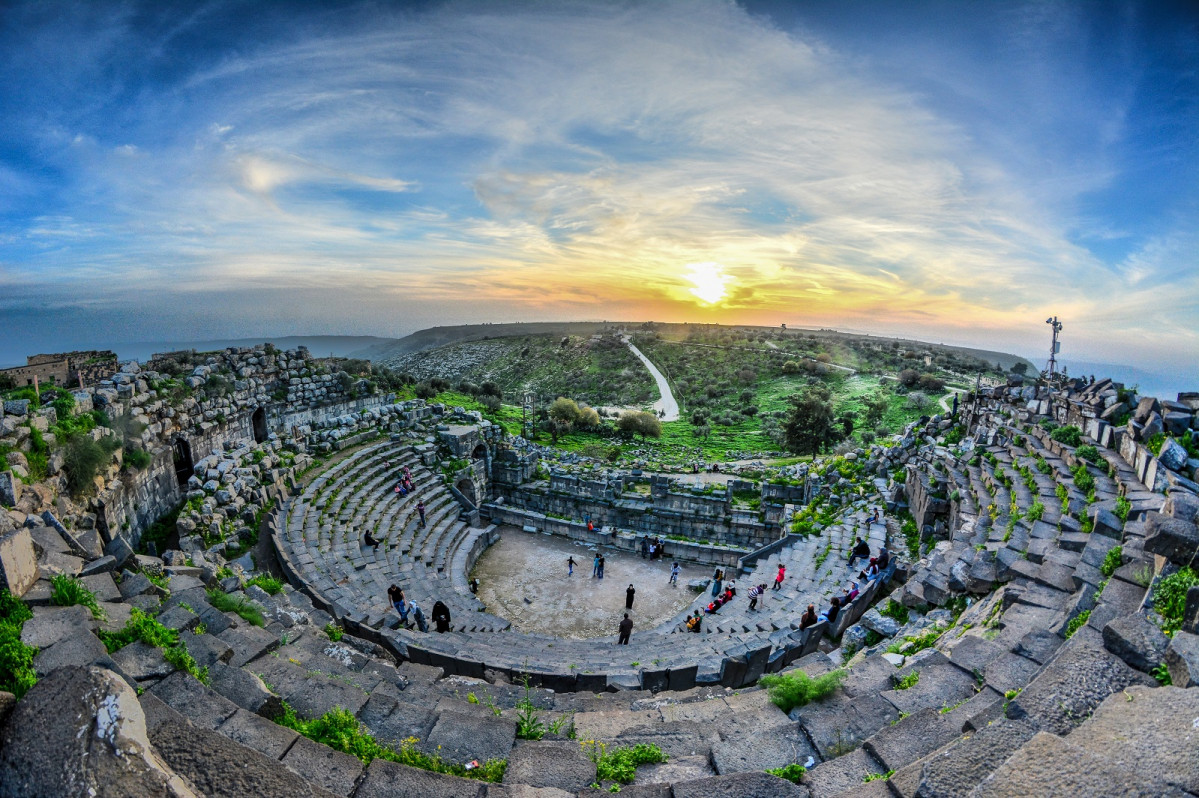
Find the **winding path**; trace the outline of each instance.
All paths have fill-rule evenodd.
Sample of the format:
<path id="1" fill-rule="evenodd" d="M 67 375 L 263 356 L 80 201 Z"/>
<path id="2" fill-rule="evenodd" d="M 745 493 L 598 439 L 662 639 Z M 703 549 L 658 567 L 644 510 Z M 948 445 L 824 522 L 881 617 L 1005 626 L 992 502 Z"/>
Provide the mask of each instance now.
<path id="1" fill-rule="evenodd" d="M 661 417 L 663 421 L 675 421 L 679 419 L 679 406 L 673 395 L 667 380 L 658 368 L 633 344 L 628 336 L 622 336 L 622 339 L 636 357 L 640 359 L 655 379 L 661 398 L 652 406 L 655 412 L 665 412 Z"/>

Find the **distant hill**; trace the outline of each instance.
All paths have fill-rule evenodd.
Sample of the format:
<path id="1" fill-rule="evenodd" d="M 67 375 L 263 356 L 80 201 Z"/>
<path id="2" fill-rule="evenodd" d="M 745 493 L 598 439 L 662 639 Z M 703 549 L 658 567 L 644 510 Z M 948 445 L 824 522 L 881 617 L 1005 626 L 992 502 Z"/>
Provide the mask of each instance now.
<path id="1" fill-rule="evenodd" d="M 347 357 L 354 351 L 394 342 L 396 339 L 367 336 L 292 336 L 208 340 L 202 341 L 167 341 L 114 344 L 110 346 L 121 360 L 136 359 L 140 361 L 148 360 L 155 353 L 192 349 L 199 351 L 211 351 L 234 347 L 250 347 L 269 342 L 281 349 L 291 349 L 306 345 L 313 356 L 320 357 L 334 356 Z"/>
<path id="2" fill-rule="evenodd" d="M 353 357 L 363 358 L 381 362 L 401 356 L 456 343 L 530 335 L 564 335 L 589 336 L 605 329 L 636 325 L 640 323 L 600 322 L 528 322 L 435 327 L 418 331 L 400 339 L 383 339 L 379 342 L 350 353 Z"/>

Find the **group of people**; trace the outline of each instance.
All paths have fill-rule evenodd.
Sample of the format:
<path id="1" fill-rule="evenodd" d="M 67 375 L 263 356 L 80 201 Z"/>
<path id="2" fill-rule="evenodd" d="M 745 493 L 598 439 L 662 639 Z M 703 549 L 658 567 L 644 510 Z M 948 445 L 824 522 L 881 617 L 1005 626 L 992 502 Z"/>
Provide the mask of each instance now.
<path id="1" fill-rule="evenodd" d="M 413 623 L 408 620 L 410 614 L 416 627 L 422 633 L 428 632 L 428 624 L 422 610 L 416 602 L 407 600 L 403 590 L 397 584 L 392 584 L 387 591 L 388 601 L 398 614 L 402 625 L 406 628 L 413 628 Z M 450 631 L 451 627 L 451 618 L 448 606 L 440 600 L 433 604 L 431 617 L 437 632 L 442 633 Z"/>
<path id="2" fill-rule="evenodd" d="M 415 492 L 415 487 L 409 467 L 404 465 L 393 492 L 402 496 Z M 385 540 L 376 538 L 371 534 L 370 530 L 366 530 L 363 535 L 363 546 L 370 546 L 374 552 Z M 416 509 L 419 517 L 418 526 L 423 529 L 426 525 L 426 507 L 422 499 L 417 502 Z M 384 461 L 385 468 L 390 468 L 390 461 Z"/>
<path id="3" fill-rule="evenodd" d="M 655 560 L 663 556 L 665 547 L 665 541 L 660 537 L 651 540 L 648 536 L 642 537 L 640 545 L 641 555 L 643 559 Z"/>

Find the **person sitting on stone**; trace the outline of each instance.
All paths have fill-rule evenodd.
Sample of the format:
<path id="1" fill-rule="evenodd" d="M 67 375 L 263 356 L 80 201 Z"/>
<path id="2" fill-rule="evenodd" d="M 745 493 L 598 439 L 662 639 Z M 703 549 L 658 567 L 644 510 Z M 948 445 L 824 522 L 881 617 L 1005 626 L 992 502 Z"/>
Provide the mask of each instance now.
<path id="1" fill-rule="evenodd" d="M 877 559 L 877 564 L 880 571 L 884 570 L 889 566 L 890 554 L 885 546 L 880 548 L 880 549 Z"/>
<path id="2" fill-rule="evenodd" d="M 852 568 L 856 560 L 860 558 L 865 559 L 869 557 L 870 552 L 869 545 L 859 536 L 849 558 L 849 567 Z"/>
<path id="3" fill-rule="evenodd" d="M 726 586 L 726 590 L 731 597 L 736 595 L 736 591 L 735 580 L 730 580 Z"/>
<path id="4" fill-rule="evenodd" d="M 368 529 L 364 534 L 364 545 L 371 546 L 373 550 L 377 550 L 382 541 L 374 538 Z"/>
<path id="5" fill-rule="evenodd" d="M 859 572 L 858 577 L 861 579 L 865 579 L 869 580 L 871 578 L 869 575 L 871 569 L 875 569 L 875 573 L 877 574 L 877 558 L 871 557 L 866 568 Z"/>
<path id="6" fill-rule="evenodd" d="M 801 631 L 815 625 L 818 621 L 818 620 L 814 607 L 814 605 L 809 604 L 806 612 L 802 615 L 800 623 L 800 629 Z"/>
<path id="7" fill-rule="evenodd" d="M 700 633 L 702 626 L 702 618 L 700 610 L 695 610 L 693 616 L 687 620 L 687 626 L 689 632 Z"/>
<path id="8" fill-rule="evenodd" d="M 846 590 L 841 605 L 843 607 L 847 605 L 855 599 L 859 593 L 859 586 L 857 581 L 852 581 L 849 589 Z"/>
<path id="9" fill-rule="evenodd" d="M 819 620 L 823 620 L 828 622 L 830 626 L 835 624 L 837 618 L 841 607 L 841 597 L 835 596 L 830 599 L 830 607 L 819 616 Z"/>

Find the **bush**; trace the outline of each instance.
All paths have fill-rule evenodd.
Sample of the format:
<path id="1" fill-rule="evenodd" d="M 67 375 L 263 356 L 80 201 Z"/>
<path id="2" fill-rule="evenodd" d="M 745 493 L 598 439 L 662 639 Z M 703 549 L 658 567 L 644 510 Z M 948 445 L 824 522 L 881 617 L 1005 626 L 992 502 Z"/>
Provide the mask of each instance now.
<path id="1" fill-rule="evenodd" d="M 1122 564 L 1122 546 L 1116 546 L 1108 551 L 1099 569 L 1103 575 L 1110 578 L 1114 573 Z"/>
<path id="2" fill-rule="evenodd" d="M 101 630 L 98 635 L 110 654 L 136 641 L 161 649 L 167 662 L 177 669 L 185 671 L 205 684 L 209 682 L 208 667 L 200 669 L 192 656 L 180 641 L 178 631 L 166 627 L 155 618 L 148 615 L 135 606 L 131 611 L 131 618 L 122 629 L 112 632 Z"/>
<path id="3" fill-rule="evenodd" d="M 51 582 L 52 591 L 50 600 L 52 604 L 63 607 L 79 605 L 86 607 L 90 610 L 94 618 L 103 618 L 104 614 L 98 605 L 95 595 L 81 580 L 66 574 L 59 574 L 52 577 Z"/>
<path id="4" fill-rule="evenodd" d="M 1079 457 L 1093 463 L 1097 463 L 1099 459 L 1098 449 L 1094 446 L 1090 445 L 1079 445 L 1074 453 Z M 1072 428 L 1064 428 L 1067 429 L 1074 429 Z"/>
<path id="5" fill-rule="evenodd" d="M 1088 609 L 1071 619 L 1067 626 L 1064 636 L 1068 639 L 1074 635 L 1080 628 L 1086 624 L 1092 611 Z"/>
<path id="6" fill-rule="evenodd" d="M 1125 497 L 1121 496 L 1116 499 L 1115 515 L 1123 522 L 1126 523 L 1131 511 L 1131 502 Z"/>
<path id="7" fill-rule="evenodd" d="M 885 607 L 879 610 L 880 614 L 886 617 L 890 617 L 901 625 L 906 625 L 909 620 L 909 609 L 904 605 L 898 602 L 893 599 L 889 599 Z"/>
<path id="8" fill-rule="evenodd" d="M 794 671 L 787 673 L 765 675 L 759 680 L 759 684 L 767 689 L 771 701 L 785 712 L 808 703 L 821 700 L 832 694 L 840 686 L 846 675 L 843 670 L 837 669 L 813 679 L 802 671 Z"/>
<path id="9" fill-rule="evenodd" d="M 37 676 L 33 666 L 33 660 L 39 649 L 23 644 L 20 638 L 24 622 L 32 618 L 32 613 L 22 601 L 14 596 L 6 589 L 0 589 L 0 690 L 12 693 L 19 699 L 37 682 Z"/>
<path id="10" fill-rule="evenodd" d="M 1199 585 L 1199 573 L 1188 566 L 1160 580 L 1153 591 L 1153 604 L 1155 609 L 1162 618 L 1162 630 L 1171 635 L 1181 627 L 1185 608 L 1187 592 L 1191 586 Z"/>
<path id="11" fill-rule="evenodd" d="M 806 770 L 803 766 L 796 763 L 791 764 L 778 768 L 766 769 L 766 773 L 792 782 L 799 785 L 801 777 L 805 774 Z"/>
<path id="12" fill-rule="evenodd" d="M 332 642 L 339 642 L 342 638 L 344 634 L 344 630 L 335 623 L 331 621 L 324 626 L 324 631 Z"/>
<path id="13" fill-rule="evenodd" d="M 152 457 L 150 453 L 140 448 L 130 448 L 125 452 L 123 460 L 125 466 L 137 470 L 141 470 L 149 466 L 152 461 Z"/>
<path id="14" fill-rule="evenodd" d="M 102 466 L 106 466 L 111 460 L 112 455 L 121 445 L 120 441 L 112 436 L 106 436 L 98 442 L 86 436 L 80 436 L 70 441 L 65 448 L 63 454 L 64 458 L 63 467 L 66 473 L 68 491 L 75 496 L 89 495 L 94 489 L 94 480 Z"/>
<path id="15" fill-rule="evenodd" d="M 630 746 L 615 747 L 609 750 L 606 744 L 596 741 L 586 741 L 581 743 L 597 767 L 597 781 L 611 780 L 623 784 L 631 784 L 635 778 L 635 772 L 638 765 L 665 762 L 668 758 L 657 745 L 643 743 Z"/>
<path id="16" fill-rule="evenodd" d="M 1082 432 L 1078 427 L 1071 425 L 1054 428 L 1050 434 L 1051 439 L 1057 442 L 1076 447 L 1080 445 L 1082 441 Z"/>

